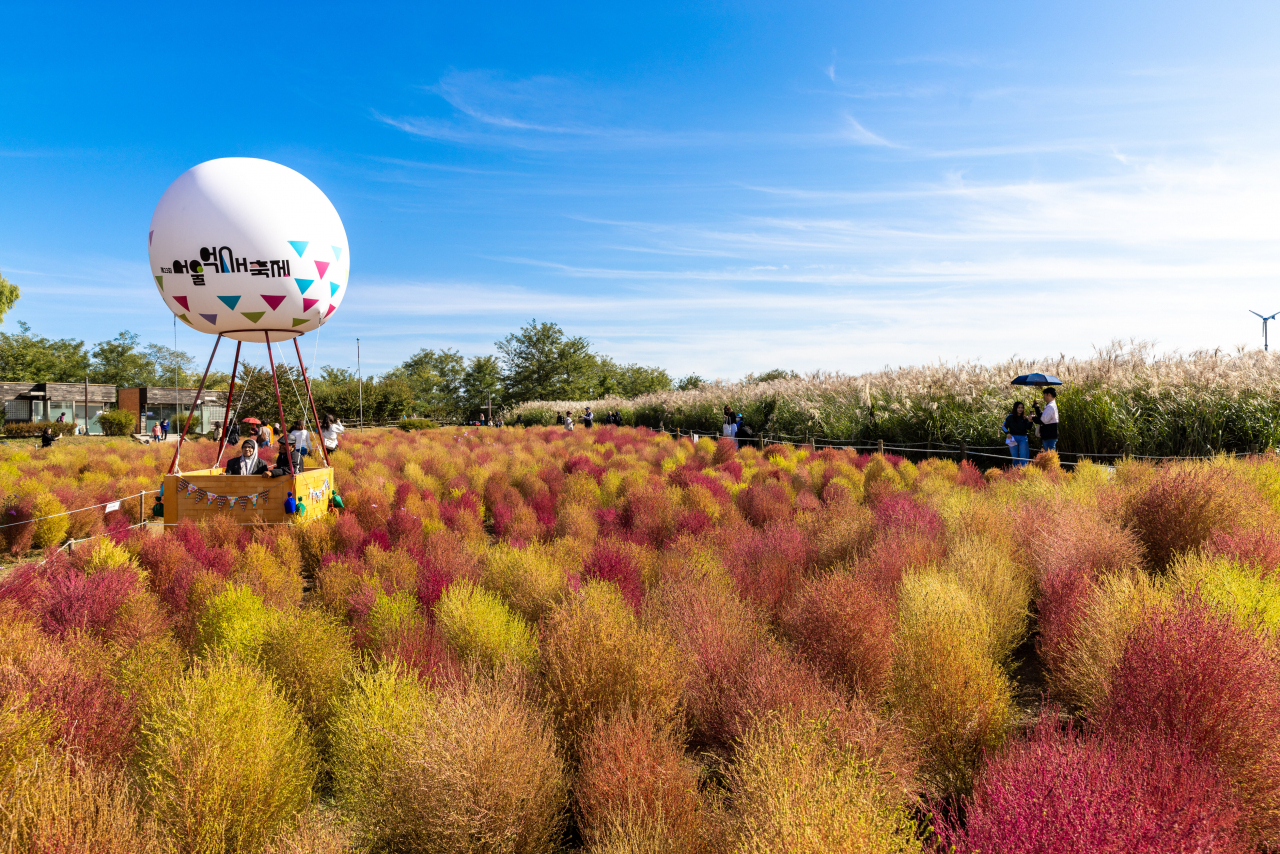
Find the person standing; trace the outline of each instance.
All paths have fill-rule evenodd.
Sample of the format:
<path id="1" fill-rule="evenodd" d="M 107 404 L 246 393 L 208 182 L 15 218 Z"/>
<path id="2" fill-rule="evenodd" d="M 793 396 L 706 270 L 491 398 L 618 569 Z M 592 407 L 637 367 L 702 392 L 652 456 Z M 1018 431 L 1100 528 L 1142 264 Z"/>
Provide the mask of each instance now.
<path id="1" fill-rule="evenodd" d="M 291 427 L 288 438 L 296 447 L 300 455 L 303 457 L 309 456 L 309 434 L 301 420 L 297 420 Z"/>
<path id="2" fill-rule="evenodd" d="M 338 449 L 339 440 L 338 436 L 346 430 L 338 419 L 333 413 L 326 413 L 322 422 L 321 436 L 325 449 L 331 453 Z"/>
<path id="3" fill-rule="evenodd" d="M 1056 390 L 1051 387 L 1046 387 L 1043 391 L 1044 408 L 1043 412 L 1038 404 L 1034 405 L 1035 414 L 1032 420 L 1040 426 L 1040 436 L 1042 443 L 1042 449 L 1046 451 L 1056 451 L 1056 445 L 1059 435 L 1059 415 L 1056 400 Z"/>
<path id="4" fill-rule="evenodd" d="M 65 423 L 66 415 L 65 411 L 58 416 L 57 423 Z"/>
<path id="5" fill-rule="evenodd" d="M 565 429 L 568 431 L 574 431 L 574 418 L 571 410 L 567 410 L 565 414 Z"/>
<path id="6" fill-rule="evenodd" d="M 157 423 L 153 425 L 151 432 L 151 438 L 154 443 L 160 441 L 161 429 L 160 425 L 161 424 Z"/>
<path id="7" fill-rule="evenodd" d="M 169 421 L 167 417 L 160 422 L 161 435 L 159 440 L 163 441 L 167 441 L 167 439 L 169 428 Z"/>
<path id="8" fill-rule="evenodd" d="M 241 439 L 241 430 L 238 422 L 233 418 L 227 432 L 227 446 L 238 445 Z"/>
<path id="9" fill-rule="evenodd" d="M 1032 427 L 1032 423 L 1025 413 L 1025 405 L 1020 401 L 1016 401 L 1000 428 L 1006 435 L 1006 443 L 1009 447 L 1015 466 L 1023 466 L 1027 464 L 1029 458 L 1028 449 L 1028 434 Z"/>
<path id="10" fill-rule="evenodd" d="M 584 427 L 587 429 L 592 429 L 594 418 L 594 414 L 590 406 L 587 406 L 583 418 Z"/>

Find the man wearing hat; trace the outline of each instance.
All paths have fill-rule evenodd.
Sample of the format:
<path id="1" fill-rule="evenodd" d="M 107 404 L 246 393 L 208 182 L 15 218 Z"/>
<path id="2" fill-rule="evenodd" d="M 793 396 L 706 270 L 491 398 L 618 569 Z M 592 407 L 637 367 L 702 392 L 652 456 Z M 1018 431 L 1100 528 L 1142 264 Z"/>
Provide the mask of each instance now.
<path id="1" fill-rule="evenodd" d="M 281 434 L 279 441 L 279 451 L 274 467 L 261 476 L 274 478 L 303 472 L 302 454 L 297 449 L 295 443 L 287 434 Z"/>

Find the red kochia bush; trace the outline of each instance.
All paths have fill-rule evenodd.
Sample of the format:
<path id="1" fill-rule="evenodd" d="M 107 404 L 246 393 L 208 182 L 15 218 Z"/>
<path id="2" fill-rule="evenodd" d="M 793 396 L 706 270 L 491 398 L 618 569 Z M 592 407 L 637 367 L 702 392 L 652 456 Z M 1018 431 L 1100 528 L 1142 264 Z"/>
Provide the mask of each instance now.
<path id="1" fill-rule="evenodd" d="M 50 577 L 42 619 L 43 628 L 48 633 L 61 636 L 71 629 L 80 629 L 106 634 L 114 627 L 121 604 L 135 591 L 138 576 L 130 569 L 110 569 L 88 576 L 72 571 L 60 572 Z"/>
<path id="2" fill-rule="evenodd" d="M 1202 547 L 1208 554 L 1228 557 L 1237 562 L 1255 567 L 1259 571 L 1269 574 L 1280 568 L 1280 537 L 1270 528 L 1253 529 L 1238 527 L 1233 529 L 1216 531 Z"/>
<path id="3" fill-rule="evenodd" d="M 10 601 L 23 608 L 33 609 L 43 600 L 47 584 L 40 571 L 40 565 L 33 563 L 16 565 L 0 582 L 0 601 Z M 60 560 L 56 554 L 50 562 L 52 564 Z"/>
<path id="4" fill-rule="evenodd" d="M 640 568 L 627 550 L 618 543 L 608 539 L 601 539 L 596 544 L 590 556 L 584 561 L 583 572 L 588 577 L 611 582 L 617 585 L 624 599 L 634 610 L 639 611 L 644 594 L 644 589 Z"/>
<path id="5" fill-rule="evenodd" d="M 1053 711 L 1041 716 L 1026 740 L 1018 742 L 990 760 L 979 773 L 962 823 L 953 814 L 938 822 L 936 829 L 945 850 L 963 854 L 1167 854 L 1171 852 L 1212 852 L 1216 854 L 1243 854 L 1251 849 L 1238 829 L 1242 811 L 1221 773 L 1211 764 L 1196 758 L 1187 748 L 1147 736 L 1138 739 L 1085 736 L 1069 728 L 1060 730 Z"/>
<path id="6" fill-rule="evenodd" d="M 798 596 L 794 606 L 784 611 L 782 623 L 787 636 L 795 643 L 802 655 L 832 681 L 851 692 L 861 693 L 873 698 L 878 697 L 886 686 L 891 675 L 893 662 L 893 636 L 897 616 L 892 604 L 866 582 L 847 574 L 836 574 L 810 582 Z"/>
<path id="7" fill-rule="evenodd" d="M 738 494 L 737 500 L 739 508 L 747 519 L 754 525 L 762 527 L 772 523 L 788 520 L 793 516 L 792 500 L 785 486 L 775 481 L 753 483 Z"/>
<path id="8" fill-rule="evenodd" d="M 776 523 L 764 529 L 750 529 L 741 537 L 731 541 L 727 564 L 741 595 L 772 613 L 791 598 L 808 562 L 805 538 L 799 529 L 792 523 Z"/>
<path id="9" fill-rule="evenodd" d="M 1196 600 L 1184 600 L 1148 615 L 1133 631 L 1096 716 L 1102 729 L 1120 739 L 1148 733 L 1180 746 L 1220 768 L 1240 794 L 1252 830 L 1266 843 L 1280 842 L 1280 667 L 1254 635 L 1230 617 L 1216 613 Z"/>
<path id="10" fill-rule="evenodd" d="M 1124 509 L 1125 521 L 1132 526 L 1146 550 L 1151 568 L 1161 570 L 1167 568 L 1175 555 L 1198 547 L 1212 536 L 1216 530 L 1233 528 L 1240 521 L 1244 501 L 1259 499 L 1247 495 L 1248 487 L 1221 471 L 1177 465 L 1160 466 L 1145 485 L 1127 503 Z"/>

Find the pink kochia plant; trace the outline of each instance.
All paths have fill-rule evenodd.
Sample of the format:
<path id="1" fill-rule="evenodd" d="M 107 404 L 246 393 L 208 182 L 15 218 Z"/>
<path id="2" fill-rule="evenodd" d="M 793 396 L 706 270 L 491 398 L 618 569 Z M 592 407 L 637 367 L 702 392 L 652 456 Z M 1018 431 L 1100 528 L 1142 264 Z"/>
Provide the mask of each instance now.
<path id="1" fill-rule="evenodd" d="M 72 629 L 81 629 L 107 634 L 114 626 L 120 606 L 134 591 L 137 584 L 137 575 L 129 569 L 110 569 L 88 576 L 72 571 L 60 572 L 50 577 L 42 621 L 44 630 L 59 637 Z"/>
<path id="2" fill-rule="evenodd" d="M 1101 727 L 1119 740 L 1149 733 L 1175 744 L 1222 770 L 1241 797 L 1252 831 L 1268 845 L 1280 841 L 1280 667 L 1256 637 L 1228 616 L 1216 613 L 1194 598 L 1175 603 L 1170 609 L 1150 613 L 1133 631 L 1096 717 Z"/>
<path id="3" fill-rule="evenodd" d="M 591 554 L 584 563 L 585 576 L 615 583 L 619 588 L 625 601 L 638 613 L 644 594 L 644 588 L 639 567 L 623 546 L 616 542 L 603 538 L 596 545 Z"/>
<path id="4" fill-rule="evenodd" d="M 946 810 L 935 828 L 945 850 L 961 854 L 1164 854 L 1171 852 L 1212 852 L 1216 854 L 1242 854 L 1252 849 L 1238 829 L 1243 812 L 1222 775 L 1212 764 L 1196 757 L 1189 749 L 1147 734 L 1122 738 L 1082 734 L 1069 725 L 1063 728 L 1058 725 L 1056 710 L 1046 710 L 1027 737 L 988 761 L 977 777 L 972 797 L 964 804 L 964 820 Z"/>

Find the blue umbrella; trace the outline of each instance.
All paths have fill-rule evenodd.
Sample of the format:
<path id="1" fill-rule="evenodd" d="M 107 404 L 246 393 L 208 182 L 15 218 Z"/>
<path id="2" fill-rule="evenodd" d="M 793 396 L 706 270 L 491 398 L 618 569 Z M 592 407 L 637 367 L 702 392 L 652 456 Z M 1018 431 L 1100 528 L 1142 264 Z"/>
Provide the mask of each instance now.
<path id="1" fill-rule="evenodd" d="M 1032 374 L 1022 375 L 1015 378 L 1011 381 L 1011 385 L 1036 386 L 1062 385 L 1062 381 L 1058 378 L 1054 376 L 1041 373 L 1030 373 Z"/>

